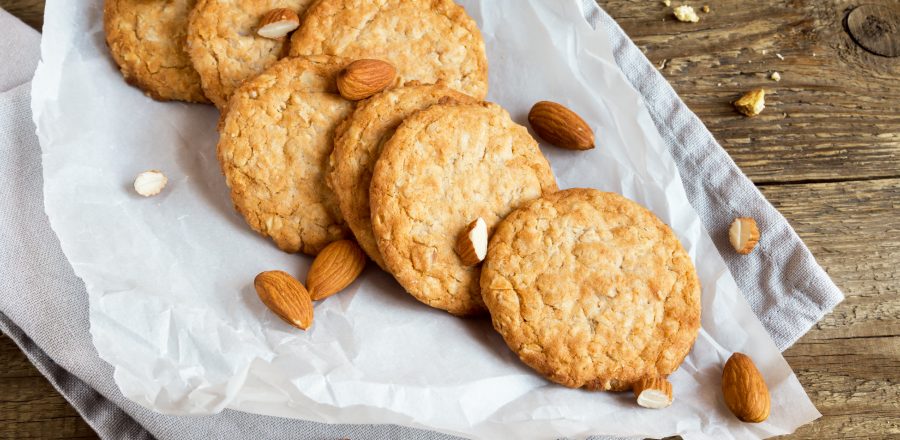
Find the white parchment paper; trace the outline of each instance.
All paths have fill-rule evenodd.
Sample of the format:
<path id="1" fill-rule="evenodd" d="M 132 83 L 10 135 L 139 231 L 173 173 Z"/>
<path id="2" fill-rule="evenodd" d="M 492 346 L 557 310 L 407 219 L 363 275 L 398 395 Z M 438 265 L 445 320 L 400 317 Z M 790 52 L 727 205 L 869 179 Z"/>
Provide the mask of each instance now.
<path id="1" fill-rule="evenodd" d="M 761 438 L 790 432 L 819 415 L 781 355 L 751 311 L 687 199 L 677 169 L 638 95 L 618 69 L 604 35 L 588 26 L 576 1 L 466 0 L 461 2 L 482 27 L 490 59 L 490 99 L 505 106 L 521 124 L 532 103 L 545 98 L 565 103 L 587 119 L 598 135 L 598 148 L 587 153 L 544 148 L 562 187 L 586 186 L 619 192 L 646 205 L 673 227 L 695 261 L 703 286 L 703 328 L 692 352 L 671 379 L 677 396 L 671 408 L 655 411 L 636 408 L 631 395 L 571 390 L 549 383 L 520 363 L 486 321 L 461 320 L 417 303 L 373 263 L 350 289 L 317 305 L 315 326 L 303 333 L 281 322 L 259 302 L 251 282 L 262 270 L 283 269 L 304 279 L 311 258 L 283 253 L 251 231 L 233 209 L 215 157 L 217 110 L 207 106 L 155 102 L 124 83 L 106 50 L 102 28 L 102 0 L 48 0 L 41 63 L 33 83 L 33 110 L 42 146 L 46 212 L 66 254 L 90 294 L 91 333 L 100 356 L 115 367 L 115 380 L 127 397 L 147 407 L 169 414 L 210 414 L 229 408 L 256 413 L 338 423 L 396 423 L 474 438 L 550 439 L 565 436 L 611 435 L 660 437 L 677 433 L 689 438 Z M 741 424 L 727 410 L 720 394 L 721 365 L 736 350 L 754 357 L 772 391 L 772 416 L 763 424 Z M 170 184 L 160 196 L 144 200 L 129 189 L 135 174 L 152 167 L 165 171 Z"/>

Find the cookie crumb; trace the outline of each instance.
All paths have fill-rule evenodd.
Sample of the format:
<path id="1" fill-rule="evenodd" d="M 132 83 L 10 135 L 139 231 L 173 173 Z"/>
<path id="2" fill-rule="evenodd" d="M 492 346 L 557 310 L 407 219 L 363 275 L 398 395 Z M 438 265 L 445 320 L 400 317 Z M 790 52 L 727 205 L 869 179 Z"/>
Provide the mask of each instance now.
<path id="1" fill-rule="evenodd" d="M 783 61 L 785 59 L 784 56 L 781 55 L 783 54 L 777 53 L 776 52 L 776 57 Z"/>
<path id="2" fill-rule="evenodd" d="M 168 180 L 166 176 L 159 170 L 149 170 L 141 173 L 137 176 L 133 183 L 134 190 L 142 196 L 147 197 L 155 196 L 161 192 L 166 185 Z"/>
<path id="3" fill-rule="evenodd" d="M 671 0 L 662 0 L 662 4 L 666 6 L 666 7 L 670 7 L 671 5 Z"/>
<path id="4" fill-rule="evenodd" d="M 679 21 L 686 22 L 690 22 L 695 23 L 699 21 L 699 17 L 691 6 L 683 5 L 674 8 L 673 12 L 675 16 Z"/>
<path id="5" fill-rule="evenodd" d="M 781 76 L 779 72 L 775 71 L 770 75 L 770 79 L 776 82 L 780 81 L 781 80 Z"/>
<path id="6" fill-rule="evenodd" d="M 703 7 L 702 5 L 701 11 L 704 13 L 709 13 L 710 11 L 710 7 L 708 5 L 704 5 Z"/>
<path id="7" fill-rule="evenodd" d="M 733 103 L 734 106 L 737 111 L 746 116 L 751 117 L 758 115 L 765 109 L 765 89 L 756 89 L 746 93 Z"/>

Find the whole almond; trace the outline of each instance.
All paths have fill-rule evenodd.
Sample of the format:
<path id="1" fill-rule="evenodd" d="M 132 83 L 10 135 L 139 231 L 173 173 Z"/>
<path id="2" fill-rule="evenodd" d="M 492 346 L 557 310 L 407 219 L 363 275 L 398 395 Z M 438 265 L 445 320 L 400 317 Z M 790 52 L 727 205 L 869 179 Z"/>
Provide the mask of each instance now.
<path id="1" fill-rule="evenodd" d="M 351 240 L 341 240 L 330 243 L 314 259 L 307 276 L 307 284 L 311 298 L 317 301 L 328 297 L 338 292 L 348 286 L 357 278 L 364 268 L 366 263 L 366 256 L 357 243 Z"/>
<path id="2" fill-rule="evenodd" d="M 338 75 L 337 86 L 341 95 L 346 99 L 353 101 L 362 100 L 382 91 L 394 82 L 396 75 L 396 70 L 393 65 L 385 61 L 370 59 L 362 59 L 351 63 Z"/>
<path id="3" fill-rule="evenodd" d="M 269 11 L 261 17 L 257 30 L 257 35 L 271 39 L 279 39 L 284 37 L 289 33 L 297 29 L 300 23 L 299 18 L 296 12 L 290 9 L 284 8 L 278 8 Z"/>
<path id="4" fill-rule="evenodd" d="M 487 227 L 483 218 L 479 217 L 468 225 L 459 235 L 457 241 L 455 249 L 464 266 L 473 266 L 478 264 L 485 258 L 487 251 L 488 238 Z"/>
<path id="5" fill-rule="evenodd" d="M 594 135 L 589 125 L 577 114 L 563 105 L 548 101 L 542 101 L 535 104 L 530 111 L 528 117 L 529 122 L 536 133 L 544 140 L 558 147 L 575 150 L 586 150 L 594 148 Z"/>
<path id="6" fill-rule="evenodd" d="M 723 370 L 722 383 L 722 390 L 726 404 L 737 418 L 745 422 L 758 423 L 767 419 L 770 413 L 770 395 L 766 384 L 761 374 L 753 362 L 751 358 L 741 353 L 734 353 L 726 363 Z"/>
<path id="7" fill-rule="evenodd" d="M 258 274 L 254 281 L 254 286 L 262 302 L 273 312 L 288 323 L 298 328 L 305 330 L 311 326 L 313 321 L 313 305 L 309 294 L 302 284 L 288 273 L 281 271 L 268 271 Z"/>
<path id="8" fill-rule="evenodd" d="M 658 409 L 667 407 L 671 405 L 673 400 L 672 393 L 672 384 L 664 377 L 658 376 L 643 379 L 634 384 L 633 391 L 639 405 L 646 408 Z"/>

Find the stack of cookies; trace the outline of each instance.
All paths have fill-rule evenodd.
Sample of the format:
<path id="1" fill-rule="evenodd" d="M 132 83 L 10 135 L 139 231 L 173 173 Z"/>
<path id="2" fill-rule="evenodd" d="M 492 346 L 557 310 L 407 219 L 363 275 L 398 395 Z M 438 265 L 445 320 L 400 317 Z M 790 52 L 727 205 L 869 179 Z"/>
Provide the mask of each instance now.
<path id="1" fill-rule="evenodd" d="M 696 338 L 700 323 L 700 286 L 691 260 L 672 231 L 648 210 L 619 195 L 588 189 L 558 190 L 555 177 L 536 140 L 499 105 L 483 101 L 488 87 L 486 52 L 479 29 L 463 8 L 448 0 L 106 0 L 105 23 L 108 45 L 126 80 L 156 99 L 214 103 L 220 110 L 218 157 L 235 206 L 253 230 L 271 239 L 281 250 L 316 255 L 332 242 L 354 238 L 372 261 L 393 275 L 406 291 L 423 303 L 459 316 L 490 314 L 495 328 L 524 362 L 548 378 L 566 386 L 602 390 L 627 390 L 663 380 L 681 364 Z"/>

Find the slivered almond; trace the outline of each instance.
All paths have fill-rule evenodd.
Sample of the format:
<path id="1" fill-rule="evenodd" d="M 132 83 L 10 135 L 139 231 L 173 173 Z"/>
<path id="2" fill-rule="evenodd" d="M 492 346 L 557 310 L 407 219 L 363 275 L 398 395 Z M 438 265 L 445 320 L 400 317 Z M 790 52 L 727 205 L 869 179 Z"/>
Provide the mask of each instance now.
<path id="1" fill-rule="evenodd" d="M 729 239 L 732 246 L 740 254 L 745 255 L 751 253 L 759 241 L 760 235 L 756 222 L 753 218 L 743 217 L 741 218 L 736 218 L 732 223 L 729 229 Z"/>
<path id="2" fill-rule="evenodd" d="M 485 259 L 487 250 L 488 238 L 487 227 L 484 219 L 480 217 L 468 225 L 462 233 L 458 237 L 456 245 L 456 251 L 465 266 L 471 266 L 476 265 Z"/>
<path id="3" fill-rule="evenodd" d="M 309 294 L 302 284 L 288 273 L 281 271 L 269 271 L 258 274 L 254 281 L 254 286 L 262 302 L 273 312 L 289 324 L 304 330 L 308 329 L 313 324 L 313 305 Z"/>
<path id="4" fill-rule="evenodd" d="M 311 266 L 307 276 L 307 284 L 311 298 L 317 301 L 328 297 L 340 291 L 349 285 L 357 278 L 364 268 L 366 263 L 366 256 L 357 243 L 351 240 L 341 240 L 330 243 L 317 255 Z"/>
<path id="5" fill-rule="evenodd" d="M 299 18 L 296 12 L 290 9 L 284 8 L 278 8 L 269 11 L 261 18 L 256 32 L 260 36 L 271 39 L 280 39 L 284 37 L 289 33 L 297 29 L 300 23 Z"/>
<path id="6" fill-rule="evenodd" d="M 658 409 L 667 407 L 671 405 L 673 400 L 672 393 L 672 384 L 665 378 L 660 376 L 658 377 L 645 378 L 634 384 L 633 391 L 639 405 L 645 408 Z"/>
<path id="7" fill-rule="evenodd" d="M 548 101 L 542 101 L 535 104 L 530 111 L 528 117 L 529 122 L 536 133 L 544 140 L 558 147 L 575 150 L 586 150 L 594 148 L 594 134 L 587 122 L 574 112 L 561 104 Z"/>
<path id="8" fill-rule="evenodd" d="M 389 63 L 381 60 L 367 59 L 361 59 L 351 63 L 338 75 L 337 86 L 341 96 L 348 100 L 355 101 L 364 99 L 382 91 L 394 82 L 396 75 L 396 68 Z"/>

